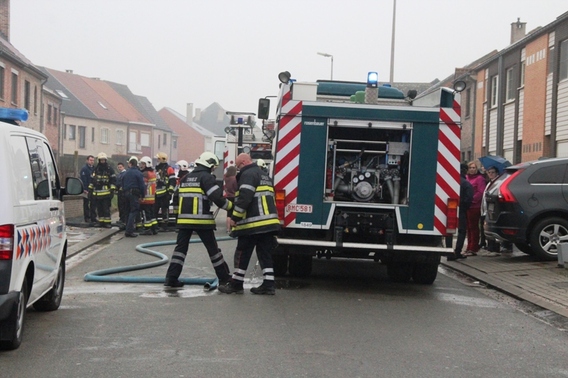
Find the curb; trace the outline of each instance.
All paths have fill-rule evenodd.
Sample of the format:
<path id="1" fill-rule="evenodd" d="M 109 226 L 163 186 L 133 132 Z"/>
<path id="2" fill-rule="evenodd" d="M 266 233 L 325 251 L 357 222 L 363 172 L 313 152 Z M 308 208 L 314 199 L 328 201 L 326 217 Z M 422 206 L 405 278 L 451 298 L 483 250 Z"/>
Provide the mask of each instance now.
<path id="1" fill-rule="evenodd" d="M 98 243 L 103 240 L 110 237 L 115 234 L 121 232 L 121 230 L 117 228 L 113 228 L 106 230 L 102 231 L 92 236 L 86 240 L 80 242 L 68 248 L 67 254 L 67 258 L 71 257 L 77 254 L 83 250 L 93 245 Z"/>
<path id="2" fill-rule="evenodd" d="M 449 264 L 444 262 L 439 263 L 449 269 L 464 274 L 481 282 L 497 290 L 507 294 L 519 300 L 530 302 L 540 307 L 554 312 L 565 317 L 568 317 L 568 309 L 558 305 L 540 296 L 530 293 L 525 290 L 502 281 L 486 273 L 482 272 L 477 269 L 466 266 L 462 264 L 453 263 Z"/>

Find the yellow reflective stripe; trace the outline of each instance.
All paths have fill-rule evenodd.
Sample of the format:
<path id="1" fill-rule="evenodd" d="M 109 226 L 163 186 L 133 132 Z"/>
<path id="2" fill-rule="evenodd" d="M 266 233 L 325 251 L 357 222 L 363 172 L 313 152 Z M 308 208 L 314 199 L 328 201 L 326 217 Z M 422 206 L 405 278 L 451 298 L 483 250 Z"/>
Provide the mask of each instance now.
<path id="1" fill-rule="evenodd" d="M 234 229 L 235 231 L 248 229 L 261 227 L 264 226 L 275 224 L 280 224 L 280 221 L 277 219 L 269 219 L 267 220 L 266 220 L 240 225 L 235 226 Z"/>
<path id="2" fill-rule="evenodd" d="M 266 196 L 263 196 L 262 199 L 262 204 L 264 212 L 264 214 L 268 214 L 270 213 L 268 208 L 267 199 L 266 201 Z"/>
<path id="3" fill-rule="evenodd" d="M 179 192 L 182 193 L 196 193 L 205 194 L 203 190 L 201 188 L 197 187 L 180 187 Z"/>
<path id="4" fill-rule="evenodd" d="M 193 224 L 208 225 L 212 225 L 216 223 L 214 219 L 213 220 L 209 219 L 205 220 L 191 219 L 186 219 L 178 218 L 177 223 L 178 224 Z"/>
<path id="5" fill-rule="evenodd" d="M 269 191 L 273 193 L 274 191 L 273 187 L 271 186 L 258 186 L 256 189 L 257 192 L 262 191 Z"/>
<path id="6" fill-rule="evenodd" d="M 181 211 L 183 203 L 183 197 L 179 197 L 178 209 L 177 213 L 178 215 L 181 214 Z"/>
<path id="7" fill-rule="evenodd" d="M 156 190 L 156 195 L 166 194 L 164 193 L 166 193 L 166 189 L 158 189 L 160 190 Z"/>
<path id="8" fill-rule="evenodd" d="M 245 217 L 246 212 L 240 212 L 234 209 L 233 211 L 233 215 L 236 217 L 243 218 Z"/>
<path id="9" fill-rule="evenodd" d="M 199 206 L 198 208 L 199 203 L 199 199 L 197 198 L 193 198 L 193 214 L 197 214 L 198 212 Z"/>

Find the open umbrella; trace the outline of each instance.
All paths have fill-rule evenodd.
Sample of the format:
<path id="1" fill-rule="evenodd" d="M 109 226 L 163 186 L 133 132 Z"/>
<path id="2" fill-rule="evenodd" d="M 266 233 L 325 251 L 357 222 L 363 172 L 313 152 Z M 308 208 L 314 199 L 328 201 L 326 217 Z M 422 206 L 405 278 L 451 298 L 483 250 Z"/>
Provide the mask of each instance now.
<path id="1" fill-rule="evenodd" d="M 479 160 L 483 166 L 486 170 L 490 168 L 491 167 L 495 167 L 500 175 L 506 167 L 511 166 L 511 163 L 506 159 L 500 156 L 498 156 L 486 155 L 488 156 L 480 157 Z"/>

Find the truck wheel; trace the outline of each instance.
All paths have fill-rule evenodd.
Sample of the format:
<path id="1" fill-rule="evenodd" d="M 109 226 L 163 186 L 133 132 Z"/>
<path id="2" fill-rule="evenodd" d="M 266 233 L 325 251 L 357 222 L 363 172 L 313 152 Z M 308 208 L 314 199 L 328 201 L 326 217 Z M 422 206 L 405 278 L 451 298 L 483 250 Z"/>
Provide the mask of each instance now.
<path id="1" fill-rule="evenodd" d="M 513 244 L 522 252 L 529 255 L 534 255 L 535 253 L 532 248 L 528 243 L 526 243 L 518 242 Z"/>
<path id="2" fill-rule="evenodd" d="M 33 304 L 34 309 L 38 311 L 53 311 L 58 309 L 60 305 L 62 298 L 65 280 L 65 256 L 62 256 L 61 262 L 58 269 L 57 278 L 55 283 L 51 290 L 46 293 L 43 297 Z"/>
<path id="3" fill-rule="evenodd" d="M 277 277 L 285 276 L 288 270 L 288 255 L 286 254 L 277 254 L 272 256 L 274 273 Z"/>
<path id="4" fill-rule="evenodd" d="M 564 243 L 568 242 L 568 221 L 558 217 L 550 217 L 552 218 L 543 219 L 534 226 L 530 236 L 530 245 L 532 246 L 536 256 L 543 260 L 557 260 L 558 248 L 559 243 Z"/>
<path id="5" fill-rule="evenodd" d="M 307 277 L 311 274 L 312 268 L 312 255 L 294 254 L 290 254 L 289 259 L 289 272 L 291 276 L 298 277 Z"/>
<path id="6" fill-rule="evenodd" d="M 437 276 L 438 270 L 438 263 L 426 263 L 424 264 L 416 264 L 413 271 L 412 276 L 414 282 L 420 284 L 431 285 L 435 280 Z"/>
<path id="7" fill-rule="evenodd" d="M 9 317 L 4 321 L 0 323 L 0 334 L 4 337 L 8 337 L 0 342 L 0 349 L 7 350 L 12 350 L 17 349 L 20 345 L 22 340 L 25 316 L 28 297 L 27 279 L 24 279 L 21 290 L 19 294 L 18 302 L 14 305 Z"/>
<path id="8" fill-rule="evenodd" d="M 392 262 L 387 264 L 387 274 L 391 281 L 398 283 L 405 283 L 409 282 L 412 276 L 413 272 L 413 264 L 396 262 Z"/>

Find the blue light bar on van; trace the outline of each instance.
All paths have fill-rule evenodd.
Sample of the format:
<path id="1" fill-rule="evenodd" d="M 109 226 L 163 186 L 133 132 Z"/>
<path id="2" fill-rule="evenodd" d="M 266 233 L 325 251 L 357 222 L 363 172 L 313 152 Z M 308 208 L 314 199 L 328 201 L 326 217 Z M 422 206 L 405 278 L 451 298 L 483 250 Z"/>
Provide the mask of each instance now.
<path id="1" fill-rule="evenodd" d="M 28 111 L 24 109 L 4 108 L 0 108 L 0 119 L 4 119 L 18 121 L 27 121 L 28 117 Z"/>
<path id="2" fill-rule="evenodd" d="M 367 76 L 367 86 L 372 88 L 376 88 L 378 85 L 378 73 L 376 72 L 369 72 Z"/>

